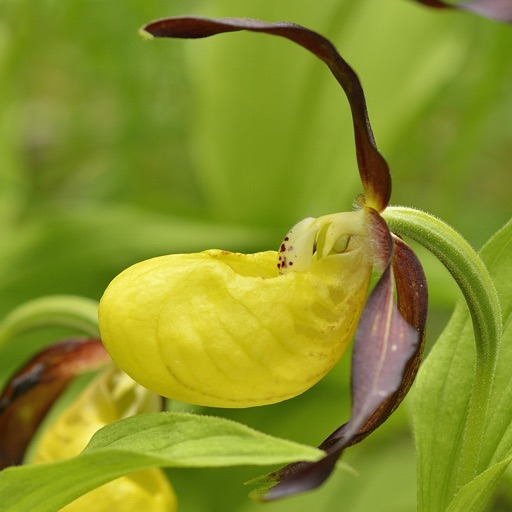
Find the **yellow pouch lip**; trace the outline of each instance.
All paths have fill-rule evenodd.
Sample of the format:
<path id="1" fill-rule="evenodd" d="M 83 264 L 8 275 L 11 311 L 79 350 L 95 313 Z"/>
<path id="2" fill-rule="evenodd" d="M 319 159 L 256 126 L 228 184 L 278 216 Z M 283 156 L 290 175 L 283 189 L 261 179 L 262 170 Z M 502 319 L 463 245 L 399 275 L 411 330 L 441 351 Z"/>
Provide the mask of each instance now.
<path id="1" fill-rule="evenodd" d="M 362 242 L 344 253 L 331 255 L 314 262 L 307 271 L 280 275 L 277 268 L 277 252 L 269 251 L 247 255 L 214 249 L 198 253 L 161 256 L 134 265 L 116 277 L 106 291 L 100 304 L 100 328 L 103 340 L 114 361 L 140 383 L 159 394 L 194 404 L 218 407 L 248 407 L 278 402 L 300 394 L 322 378 L 340 358 L 351 339 L 366 297 L 371 267 Z M 342 296 L 347 286 L 350 294 L 358 291 L 349 305 L 353 318 L 349 326 L 332 326 L 337 311 L 332 301 Z M 307 347 L 308 338 L 319 338 L 319 347 Z M 331 337 L 334 348 L 326 348 Z M 358 276 L 353 287 L 354 274 Z"/>

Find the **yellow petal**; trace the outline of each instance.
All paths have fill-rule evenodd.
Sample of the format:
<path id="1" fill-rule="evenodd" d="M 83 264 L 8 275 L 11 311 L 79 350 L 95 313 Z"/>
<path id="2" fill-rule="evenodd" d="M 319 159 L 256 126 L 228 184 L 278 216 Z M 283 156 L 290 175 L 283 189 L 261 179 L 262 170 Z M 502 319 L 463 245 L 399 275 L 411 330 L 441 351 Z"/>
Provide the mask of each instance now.
<path id="1" fill-rule="evenodd" d="M 201 253 L 163 256 L 138 263 L 118 275 L 106 290 L 99 307 L 99 320 L 102 339 L 113 360 L 136 381 L 158 394 L 194 404 L 219 407 L 246 407 L 275 403 L 300 394 L 321 379 L 339 360 L 354 334 L 366 297 L 372 265 L 364 237 L 354 236 L 342 254 L 333 254 L 313 262 L 307 270 L 279 275 L 277 268 L 278 254 L 272 251 L 247 255 L 211 249 Z"/>
<path id="2" fill-rule="evenodd" d="M 136 413 L 155 411 L 159 409 L 160 398 L 139 386 L 125 374 L 115 368 L 101 374 L 92 381 L 77 398 L 42 435 L 34 455 L 34 462 L 50 462 L 69 458 L 79 454 L 84 448 L 94 433 L 108 423 Z M 118 510 L 129 512 L 147 511 L 152 512 L 174 512 L 177 508 L 175 494 L 166 477 L 160 469 L 150 469 L 114 480 L 88 493 L 60 510 L 67 512 L 110 512 Z"/>

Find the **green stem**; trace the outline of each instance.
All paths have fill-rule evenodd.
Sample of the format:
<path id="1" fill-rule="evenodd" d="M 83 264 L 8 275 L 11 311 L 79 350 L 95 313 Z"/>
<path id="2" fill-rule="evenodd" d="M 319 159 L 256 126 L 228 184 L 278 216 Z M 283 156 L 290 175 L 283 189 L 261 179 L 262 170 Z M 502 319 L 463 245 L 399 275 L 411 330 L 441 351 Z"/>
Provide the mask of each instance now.
<path id="1" fill-rule="evenodd" d="M 83 334 L 93 337 L 99 337 L 97 314 L 97 301 L 75 296 L 50 296 L 33 300 L 22 305 L 14 310 L 4 318 L 0 324 L 0 348 L 11 339 L 16 336 L 35 329 L 47 327 L 65 327 L 74 329 Z"/>
<path id="2" fill-rule="evenodd" d="M 501 310 L 498 295 L 493 282 L 483 261 L 462 236 L 441 220 L 427 213 L 407 207 L 389 207 L 382 214 L 392 231 L 411 238 L 429 250 L 442 262 L 452 275 L 460 288 L 468 305 L 472 320 L 476 346 L 476 358 L 475 377 L 466 420 L 465 434 L 462 442 L 456 486 L 457 490 L 472 479 L 477 473 L 490 397 L 492 389 L 502 330 Z"/>

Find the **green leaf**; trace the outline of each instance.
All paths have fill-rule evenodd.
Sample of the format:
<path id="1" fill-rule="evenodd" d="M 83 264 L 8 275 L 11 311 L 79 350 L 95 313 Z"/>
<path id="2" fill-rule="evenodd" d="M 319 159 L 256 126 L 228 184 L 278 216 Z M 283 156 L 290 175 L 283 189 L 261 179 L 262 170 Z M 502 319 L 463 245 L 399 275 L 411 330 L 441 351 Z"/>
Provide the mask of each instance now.
<path id="1" fill-rule="evenodd" d="M 49 512 L 54 511 L 94 488 L 121 476 L 150 467 L 219 467 L 245 465 L 269 465 L 290 462 L 297 459 L 312 461 L 321 458 L 322 452 L 317 449 L 266 435 L 240 424 L 225 419 L 181 413 L 149 413 L 128 418 L 108 425 L 95 434 L 84 452 L 75 458 L 50 464 L 32 465 L 9 468 L 0 473 L 0 500 L 3 512 Z"/>
<path id="2" fill-rule="evenodd" d="M 496 285 L 502 307 L 505 328 L 497 363 L 492 394 L 489 398 L 489 415 L 485 423 L 485 430 L 481 436 L 480 456 L 476 466 L 471 468 L 461 468 L 461 447 L 465 441 L 465 429 L 468 406 L 474 378 L 475 347 L 469 311 L 463 303 L 459 303 L 451 320 L 429 355 L 419 373 L 416 386 L 414 422 L 418 459 L 418 510 L 455 510 L 459 510 L 457 503 L 474 501 L 471 511 L 483 510 L 485 500 L 483 496 L 491 496 L 499 480 L 497 468 L 485 472 L 496 464 L 506 466 L 512 452 L 512 428 L 509 405 L 512 399 L 512 377 L 510 373 L 510 361 L 512 357 L 512 286 L 510 277 L 512 262 L 512 221 L 495 235 L 480 253 Z M 461 488 L 457 478 L 461 470 L 475 473 L 479 485 L 473 480 Z"/>
<path id="3" fill-rule="evenodd" d="M 486 507 L 504 472 L 507 468 L 511 461 L 512 457 L 509 457 L 501 462 L 492 466 L 487 470 L 480 474 L 470 482 L 464 486 L 452 501 L 446 512 L 462 512 L 484 510 Z"/>

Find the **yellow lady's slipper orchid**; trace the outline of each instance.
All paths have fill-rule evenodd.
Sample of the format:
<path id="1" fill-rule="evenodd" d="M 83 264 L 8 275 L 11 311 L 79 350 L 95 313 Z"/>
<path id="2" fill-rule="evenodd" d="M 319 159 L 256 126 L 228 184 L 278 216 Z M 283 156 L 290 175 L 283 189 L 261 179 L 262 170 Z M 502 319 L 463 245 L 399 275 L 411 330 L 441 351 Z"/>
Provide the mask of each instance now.
<path id="1" fill-rule="evenodd" d="M 244 30 L 287 38 L 322 59 L 346 93 L 352 114 L 357 162 L 364 192 L 357 200 L 360 211 L 303 220 L 288 233 L 278 251 L 245 255 L 214 250 L 192 255 L 165 256 L 134 265 L 114 279 L 103 296 L 99 310 L 100 329 L 105 346 L 116 363 L 139 382 L 160 394 L 198 404 L 227 407 L 240 407 L 267 404 L 295 396 L 314 384 L 338 361 L 355 333 L 351 372 L 352 415 L 320 445 L 326 456 L 312 463 L 292 463 L 260 480 L 264 485 L 259 494 L 266 501 L 317 488 L 335 468 L 337 460 L 347 447 L 362 441 L 392 414 L 408 391 L 419 367 L 424 341 L 427 306 L 427 285 L 421 265 L 413 251 L 398 237 L 392 234 L 381 214 L 389 204 L 392 187 L 389 165 L 377 149 L 367 110 L 364 92 L 355 72 L 326 37 L 297 24 L 285 22 L 270 23 L 248 18 L 207 18 L 185 16 L 155 20 L 142 28 L 144 37 L 197 39 Z M 368 284 L 374 262 L 380 276 L 367 300 Z"/>
<path id="2" fill-rule="evenodd" d="M 339 360 L 353 337 L 366 297 L 373 263 L 366 228 L 366 211 L 359 211 L 303 220 L 287 234 L 278 252 L 272 251 L 246 255 L 218 250 L 210 250 L 195 254 L 178 254 L 158 257 L 133 265 L 114 279 L 105 292 L 99 306 L 99 321 L 102 340 L 114 361 L 136 381 L 158 394 L 194 404 L 218 407 L 248 407 L 274 403 L 298 395 L 320 380 Z"/>
<path id="3" fill-rule="evenodd" d="M 50 462 L 68 458 L 79 454 L 85 447 L 92 435 L 100 428 L 113 421 L 142 412 L 159 411 L 161 398 L 142 388 L 125 374 L 113 368 L 94 379 L 77 398 L 43 434 L 34 454 L 34 462 Z M 60 510 L 67 512 L 110 512 L 118 510 L 126 511 L 173 512 L 177 509 L 175 494 L 166 477 L 160 469 L 149 469 L 116 479 L 82 496 Z"/>

